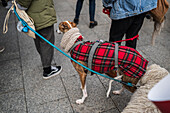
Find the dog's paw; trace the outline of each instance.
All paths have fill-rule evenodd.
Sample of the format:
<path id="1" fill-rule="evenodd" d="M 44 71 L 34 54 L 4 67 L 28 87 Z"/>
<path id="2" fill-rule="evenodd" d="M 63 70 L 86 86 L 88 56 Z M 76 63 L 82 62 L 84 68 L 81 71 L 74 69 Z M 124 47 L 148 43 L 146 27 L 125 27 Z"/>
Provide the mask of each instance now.
<path id="1" fill-rule="evenodd" d="M 110 92 L 107 92 L 106 96 L 107 96 L 108 99 Z"/>
<path id="2" fill-rule="evenodd" d="M 81 104 L 85 101 L 83 99 L 79 99 L 77 100 L 76 101 L 77 104 Z"/>
<path id="3" fill-rule="evenodd" d="M 120 95 L 121 92 L 118 90 L 117 91 L 113 91 L 113 94 L 118 95 Z"/>

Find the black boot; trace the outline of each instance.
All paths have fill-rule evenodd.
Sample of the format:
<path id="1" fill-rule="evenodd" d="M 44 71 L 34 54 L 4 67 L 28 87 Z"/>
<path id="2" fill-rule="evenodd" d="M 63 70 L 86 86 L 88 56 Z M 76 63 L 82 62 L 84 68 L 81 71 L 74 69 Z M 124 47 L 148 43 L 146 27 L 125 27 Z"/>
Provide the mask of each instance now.
<path id="1" fill-rule="evenodd" d="M 92 21 L 94 22 L 90 22 L 89 28 L 95 28 L 93 27 L 97 26 L 98 22 L 97 24 L 97 21 Z"/>
<path id="2" fill-rule="evenodd" d="M 79 19 L 76 19 L 76 18 L 72 21 L 78 25 L 79 21 Z"/>

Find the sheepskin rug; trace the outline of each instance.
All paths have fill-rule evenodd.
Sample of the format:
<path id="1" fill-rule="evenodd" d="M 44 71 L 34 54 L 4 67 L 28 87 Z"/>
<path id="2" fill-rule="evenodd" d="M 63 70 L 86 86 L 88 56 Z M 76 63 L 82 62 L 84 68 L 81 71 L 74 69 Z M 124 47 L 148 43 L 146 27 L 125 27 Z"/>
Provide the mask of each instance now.
<path id="1" fill-rule="evenodd" d="M 153 64 L 152 65 L 148 67 L 146 72 L 144 76 L 142 77 L 140 82 L 141 86 L 141 87 L 136 90 L 136 91 L 132 96 L 130 101 L 123 111 L 122 113 L 161 113 L 159 109 L 150 101 L 148 100 L 147 96 L 151 88 L 157 83 L 164 77 L 167 75 L 168 75 L 168 71 L 166 69 L 162 68 L 159 65 Z"/>

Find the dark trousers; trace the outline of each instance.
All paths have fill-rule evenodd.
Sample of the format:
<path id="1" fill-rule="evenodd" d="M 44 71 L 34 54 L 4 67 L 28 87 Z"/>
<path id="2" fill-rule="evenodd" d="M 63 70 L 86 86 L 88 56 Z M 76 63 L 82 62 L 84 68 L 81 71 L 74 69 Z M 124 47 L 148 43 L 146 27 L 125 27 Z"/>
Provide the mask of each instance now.
<path id="1" fill-rule="evenodd" d="M 51 66 L 51 64 L 53 57 L 54 52 L 54 48 L 42 39 L 36 35 L 36 39 L 34 39 L 35 45 L 37 50 L 40 55 L 42 63 L 43 68 L 46 68 Z M 45 28 L 37 31 L 37 32 L 49 41 L 54 44 L 55 39 L 54 34 L 54 30 L 53 26 L 52 26 Z"/>
<path id="2" fill-rule="evenodd" d="M 95 0 L 89 0 L 89 9 L 90 21 L 94 21 L 95 11 Z M 84 0 L 77 0 L 76 9 L 76 14 L 75 18 L 78 19 L 83 5 Z"/>
<path id="3" fill-rule="evenodd" d="M 114 20 L 112 18 L 112 22 L 110 30 L 110 36 L 109 41 L 113 42 L 116 41 L 122 40 L 122 39 L 125 34 L 127 40 L 128 39 L 133 37 L 137 35 L 138 35 L 138 33 L 142 26 L 146 13 L 144 13 L 136 16 L 125 18 L 126 19 Z M 126 46 L 131 47 L 135 49 L 136 49 L 136 47 L 137 39 L 133 39 L 135 40 L 126 41 Z M 120 42 L 119 45 L 121 44 Z"/>

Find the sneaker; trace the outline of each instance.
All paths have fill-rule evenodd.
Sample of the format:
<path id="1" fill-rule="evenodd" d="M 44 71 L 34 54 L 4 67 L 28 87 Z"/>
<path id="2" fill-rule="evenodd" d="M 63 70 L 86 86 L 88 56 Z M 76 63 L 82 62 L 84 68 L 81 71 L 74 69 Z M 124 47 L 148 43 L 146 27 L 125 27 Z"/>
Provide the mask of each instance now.
<path id="1" fill-rule="evenodd" d="M 44 79 L 48 79 L 57 75 L 60 74 L 61 70 L 62 72 L 62 67 L 60 66 L 55 66 L 57 67 L 51 66 L 51 72 L 49 73 L 45 73 L 44 71 L 43 76 Z"/>
<path id="2" fill-rule="evenodd" d="M 5 47 L 1 46 L 0 47 L 0 52 L 3 52 L 5 49 Z"/>
<path id="3" fill-rule="evenodd" d="M 98 22 L 97 24 L 97 21 L 92 22 L 94 23 L 90 23 L 89 28 L 95 28 L 93 27 L 97 26 Z"/>
<path id="4" fill-rule="evenodd" d="M 72 21 L 78 25 L 79 21 L 79 19 L 76 19 L 76 18 Z"/>

